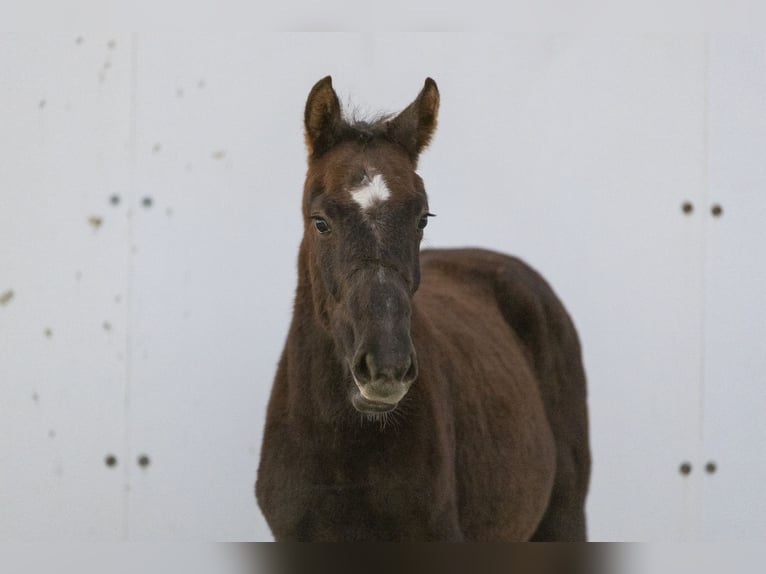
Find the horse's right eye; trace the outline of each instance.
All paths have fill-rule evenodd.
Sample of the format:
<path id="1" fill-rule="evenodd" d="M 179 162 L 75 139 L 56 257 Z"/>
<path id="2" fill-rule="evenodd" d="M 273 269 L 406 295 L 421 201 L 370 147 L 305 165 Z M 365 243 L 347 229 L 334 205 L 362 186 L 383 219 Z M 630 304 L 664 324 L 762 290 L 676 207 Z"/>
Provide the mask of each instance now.
<path id="1" fill-rule="evenodd" d="M 330 228 L 327 222 L 323 219 L 317 216 L 314 220 L 314 225 L 317 230 L 320 234 L 325 234 L 329 232 Z"/>

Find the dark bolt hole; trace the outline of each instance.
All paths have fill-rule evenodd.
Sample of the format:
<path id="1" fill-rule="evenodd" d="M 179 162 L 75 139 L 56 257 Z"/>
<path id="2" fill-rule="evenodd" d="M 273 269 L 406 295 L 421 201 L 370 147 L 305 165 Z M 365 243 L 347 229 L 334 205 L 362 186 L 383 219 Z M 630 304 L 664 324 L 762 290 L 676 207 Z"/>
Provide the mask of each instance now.
<path id="1" fill-rule="evenodd" d="M 685 476 L 690 474 L 692 469 L 691 464 L 687 462 L 685 462 L 680 465 L 679 470 L 681 474 Z"/>
<path id="2" fill-rule="evenodd" d="M 714 217 L 719 217 L 722 215 L 723 211 L 722 207 L 718 204 L 714 204 L 711 208 L 711 212 Z"/>
<path id="3" fill-rule="evenodd" d="M 151 461 L 150 460 L 149 456 L 148 456 L 144 454 L 138 457 L 138 464 L 143 468 L 145 468 L 149 466 Z"/>
<path id="4" fill-rule="evenodd" d="M 117 459 L 114 455 L 110 454 L 105 457 L 105 462 L 106 466 L 111 468 L 116 466 L 117 464 Z"/>
<path id="5" fill-rule="evenodd" d="M 144 197 L 142 201 L 142 205 L 146 208 L 150 208 L 153 204 L 153 200 L 151 197 L 147 196 L 148 197 Z"/>
<path id="6" fill-rule="evenodd" d="M 713 462 L 711 461 L 706 464 L 705 469 L 708 474 L 714 474 L 717 469 L 717 465 Z"/>
<path id="7" fill-rule="evenodd" d="M 684 214 L 691 214 L 693 211 L 693 205 L 691 202 L 687 201 L 682 204 L 682 210 Z"/>
<path id="8" fill-rule="evenodd" d="M 110 203 L 114 206 L 116 206 L 120 204 L 121 199 L 119 195 L 115 194 L 110 197 Z"/>

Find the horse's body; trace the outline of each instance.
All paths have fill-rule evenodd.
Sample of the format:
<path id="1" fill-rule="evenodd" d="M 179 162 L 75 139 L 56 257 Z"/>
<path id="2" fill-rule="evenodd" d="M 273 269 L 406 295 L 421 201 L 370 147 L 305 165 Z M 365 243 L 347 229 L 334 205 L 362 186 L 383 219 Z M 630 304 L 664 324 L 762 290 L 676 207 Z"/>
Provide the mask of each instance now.
<path id="1" fill-rule="evenodd" d="M 329 78 L 316 85 L 307 105 L 306 121 L 310 160 L 304 204 L 306 231 L 299 255 L 299 280 L 292 324 L 276 376 L 269 405 L 256 490 L 258 501 L 277 540 L 477 540 L 584 540 L 585 531 L 584 503 L 588 485 L 589 459 L 585 382 L 576 332 L 564 308 L 545 281 L 520 260 L 484 250 L 431 250 L 418 255 L 419 239 L 408 226 L 424 226 L 425 205 L 405 216 L 404 204 L 419 196 L 420 186 L 396 188 L 407 156 L 416 158 L 434 127 L 439 94 L 427 84 L 417 101 L 393 120 L 385 120 L 388 134 L 398 121 L 419 132 L 412 149 L 401 136 L 383 138 L 373 129 L 358 141 L 341 135 L 348 124 L 337 124 L 334 136 L 322 141 L 329 126 L 310 114 L 336 113 Z M 369 177 L 360 196 L 339 174 L 354 170 L 357 158 L 364 173 L 381 173 L 391 189 L 373 186 Z M 383 188 L 374 211 L 367 197 Z M 331 211 L 341 205 L 350 211 Z"/>

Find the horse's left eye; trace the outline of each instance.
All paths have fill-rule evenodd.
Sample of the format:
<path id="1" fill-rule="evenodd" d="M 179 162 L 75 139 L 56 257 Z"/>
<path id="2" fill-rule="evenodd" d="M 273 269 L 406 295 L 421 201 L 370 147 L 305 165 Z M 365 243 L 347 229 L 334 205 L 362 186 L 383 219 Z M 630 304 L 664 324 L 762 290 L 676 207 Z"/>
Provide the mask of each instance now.
<path id="1" fill-rule="evenodd" d="M 422 230 L 427 226 L 429 217 L 434 217 L 434 214 L 430 213 L 425 214 L 427 215 L 422 216 L 419 220 L 418 225 L 418 230 Z"/>

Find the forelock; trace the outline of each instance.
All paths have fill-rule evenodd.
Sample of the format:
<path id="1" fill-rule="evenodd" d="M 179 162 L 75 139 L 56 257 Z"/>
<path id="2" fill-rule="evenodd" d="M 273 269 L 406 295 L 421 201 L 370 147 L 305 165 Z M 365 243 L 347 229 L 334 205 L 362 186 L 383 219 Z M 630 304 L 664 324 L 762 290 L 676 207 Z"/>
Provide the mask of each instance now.
<path id="1" fill-rule="evenodd" d="M 387 135 L 388 131 L 388 123 L 396 114 L 382 112 L 371 115 L 365 114 L 357 107 L 351 107 L 343 112 L 343 123 L 339 135 L 339 141 L 352 141 L 366 144 L 378 139 L 388 139 Z"/>

